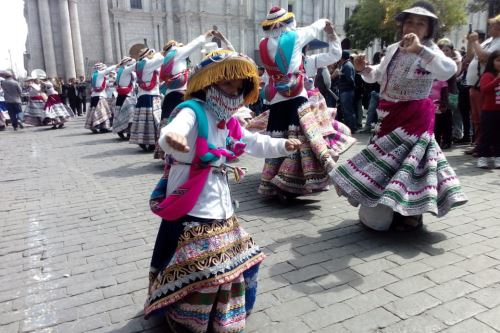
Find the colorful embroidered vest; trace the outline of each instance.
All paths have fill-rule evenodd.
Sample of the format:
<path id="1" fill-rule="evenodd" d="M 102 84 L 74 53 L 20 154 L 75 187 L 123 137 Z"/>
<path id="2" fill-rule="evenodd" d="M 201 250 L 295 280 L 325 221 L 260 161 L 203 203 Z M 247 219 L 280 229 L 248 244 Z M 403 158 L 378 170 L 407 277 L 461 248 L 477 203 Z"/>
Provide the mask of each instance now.
<path id="1" fill-rule="evenodd" d="M 164 58 L 160 71 L 160 79 L 164 81 L 167 89 L 169 90 L 173 89 L 177 89 L 183 87 L 187 82 L 189 73 L 188 69 L 182 71 L 176 74 L 172 74 L 173 67 L 175 63 L 175 55 L 178 50 L 174 49 L 168 52 Z"/>
<path id="2" fill-rule="evenodd" d="M 133 84 L 131 74 L 130 77 L 129 85 L 124 87 L 119 85 L 120 80 L 122 75 L 125 68 L 124 67 L 120 67 L 117 72 L 116 85 L 116 90 L 119 95 L 127 95 L 131 92 L 133 88 Z"/>
<path id="3" fill-rule="evenodd" d="M 271 101 L 277 93 L 285 97 L 293 97 L 297 96 L 302 92 L 304 85 L 304 72 L 303 61 L 300 65 L 298 73 L 288 73 L 290 62 L 292 58 L 297 34 L 295 31 L 288 31 L 281 34 L 278 40 L 277 52 L 274 61 L 269 55 L 268 46 L 269 38 L 265 38 L 260 42 L 259 47 L 261 59 L 269 76 L 269 80 L 267 84 L 264 88 L 264 93 L 266 100 Z"/>
<path id="4" fill-rule="evenodd" d="M 144 68 L 146 64 L 146 59 L 142 59 L 136 63 L 136 67 L 137 81 L 138 85 L 142 90 L 149 91 L 153 90 L 156 86 L 158 82 L 158 74 L 159 74 L 157 70 L 154 70 L 151 79 L 149 83 L 146 82 L 142 79 Z"/>
<path id="5" fill-rule="evenodd" d="M 221 156 L 225 156 L 229 161 L 241 155 L 244 151 L 245 143 L 241 141 L 242 131 L 239 123 L 236 118 L 232 117 L 226 122 L 226 128 L 230 131 L 226 142 L 226 147 L 222 148 L 218 148 L 208 142 L 208 123 L 207 116 L 202 104 L 195 100 L 188 100 L 178 105 L 172 114 L 171 119 L 181 110 L 187 107 L 194 111 L 197 124 L 198 134 L 195 145 L 195 155 L 191 163 L 189 163 L 190 169 L 188 180 L 182 184 L 173 192 L 168 197 L 166 195 L 168 180 L 168 175 L 172 164 L 166 163 L 164 174 L 156 186 L 150 197 L 150 207 L 153 213 L 168 221 L 175 221 L 189 213 L 195 205 L 203 189 L 211 171 L 210 163 L 218 160 Z"/>
<path id="6" fill-rule="evenodd" d="M 106 79 L 107 78 L 103 77 L 103 82 L 101 86 L 99 87 L 95 86 L 97 85 L 97 80 L 99 76 L 99 72 L 98 71 L 94 71 L 92 74 L 92 78 L 91 82 L 92 92 L 96 92 L 99 93 L 103 91 L 106 87 Z"/>

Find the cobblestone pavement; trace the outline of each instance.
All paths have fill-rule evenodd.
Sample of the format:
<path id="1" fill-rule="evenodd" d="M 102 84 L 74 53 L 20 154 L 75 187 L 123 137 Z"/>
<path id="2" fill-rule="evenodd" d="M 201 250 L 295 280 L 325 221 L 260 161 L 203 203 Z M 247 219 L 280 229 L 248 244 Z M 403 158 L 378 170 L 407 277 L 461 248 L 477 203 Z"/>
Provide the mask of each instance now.
<path id="1" fill-rule="evenodd" d="M 474 167 L 475 160 L 462 154 L 462 148 L 447 153 L 461 180 L 471 202 L 441 219 L 425 216 L 425 230 L 416 233 L 402 234 L 369 232 L 358 224 L 356 210 L 332 191 L 300 200 L 289 206 L 262 200 L 256 192 L 262 160 L 246 157 L 239 163 L 249 167 L 251 174 L 240 183 L 232 186 L 233 196 L 241 202 L 238 214 L 244 225 L 269 256 L 261 268 L 257 307 L 247 323 L 248 332 L 400 332 L 500 332 L 500 170 L 481 170 Z M 160 220 L 149 212 L 147 198 L 161 172 L 160 163 L 134 145 L 121 141 L 113 134 L 93 134 L 83 128 L 83 118 L 77 118 L 66 129 L 26 128 L 15 133 L 10 129 L 0 133 L 0 332 L 167 332 L 162 319 L 145 321 L 141 313 L 146 293 L 148 265 Z M 347 154 L 352 155 L 363 146 L 368 136 L 359 136 L 360 143 Z"/>

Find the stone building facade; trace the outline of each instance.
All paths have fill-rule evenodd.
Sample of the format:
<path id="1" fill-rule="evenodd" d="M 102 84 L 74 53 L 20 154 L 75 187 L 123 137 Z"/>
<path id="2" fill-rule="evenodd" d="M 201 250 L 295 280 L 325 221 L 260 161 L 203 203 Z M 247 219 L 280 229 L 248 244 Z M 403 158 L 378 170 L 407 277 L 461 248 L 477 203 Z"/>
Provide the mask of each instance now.
<path id="1" fill-rule="evenodd" d="M 337 32 L 341 35 L 344 22 L 357 4 L 357 0 L 25 0 L 25 14 L 28 24 L 28 35 L 26 44 L 25 66 L 29 73 L 32 69 L 39 68 L 44 69 L 50 77 L 57 76 L 68 78 L 88 74 L 93 64 L 99 60 L 109 65 L 116 63 L 124 56 L 133 54 L 145 44 L 158 50 L 170 39 L 186 43 L 215 26 L 229 39 L 237 50 L 258 58 L 258 43 L 263 36 L 260 23 L 274 4 L 295 12 L 298 26 L 307 25 L 317 19 L 325 17 L 331 19 L 335 24 Z M 200 59 L 200 54 L 196 53 L 192 58 L 193 63 Z"/>

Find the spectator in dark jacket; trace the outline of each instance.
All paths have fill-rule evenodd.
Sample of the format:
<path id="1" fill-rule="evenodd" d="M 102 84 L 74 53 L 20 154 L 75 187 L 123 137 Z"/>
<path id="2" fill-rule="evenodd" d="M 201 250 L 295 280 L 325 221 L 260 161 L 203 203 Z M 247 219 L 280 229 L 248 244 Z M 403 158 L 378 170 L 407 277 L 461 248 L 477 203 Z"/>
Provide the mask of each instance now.
<path id="1" fill-rule="evenodd" d="M 342 53 L 340 75 L 337 85 L 340 101 L 340 108 L 342 112 L 344 122 L 351 130 L 353 134 L 357 131 L 357 116 L 354 103 L 355 87 L 355 71 L 350 59 L 350 52 L 345 50 Z"/>
<path id="2" fill-rule="evenodd" d="M 4 92 L 4 97 L 6 106 L 14 131 L 17 131 L 17 127 L 23 128 L 23 124 L 18 120 L 18 118 L 22 111 L 21 104 L 21 97 L 22 91 L 21 87 L 10 70 L 0 72 L 0 76 L 6 79 L 1 82 L 1 86 Z"/>

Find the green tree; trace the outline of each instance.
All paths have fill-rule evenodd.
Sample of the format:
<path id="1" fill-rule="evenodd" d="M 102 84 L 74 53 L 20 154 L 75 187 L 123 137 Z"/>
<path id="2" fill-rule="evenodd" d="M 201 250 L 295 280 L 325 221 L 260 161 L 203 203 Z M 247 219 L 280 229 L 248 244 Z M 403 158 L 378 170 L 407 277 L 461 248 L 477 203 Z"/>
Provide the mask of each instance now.
<path id="1" fill-rule="evenodd" d="M 499 14 L 500 12 L 500 1 L 496 0 L 475 0 L 470 4 L 469 5 L 469 10 L 473 12 L 477 12 L 485 10 L 488 12 L 488 17 L 490 18 L 495 16 Z"/>
<path id="2" fill-rule="evenodd" d="M 410 7 L 416 0 L 360 0 L 352 15 L 345 23 L 344 29 L 354 48 L 363 49 L 370 45 L 371 41 L 379 37 L 386 44 L 396 42 L 397 36 L 398 26 L 393 17 L 402 10 Z M 466 10 L 467 0 L 431 0 L 430 2 L 435 6 L 437 16 L 441 18 L 440 21 L 441 27 L 440 31 L 442 35 L 450 31 L 452 27 L 462 25 L 466 23 Z"/>

